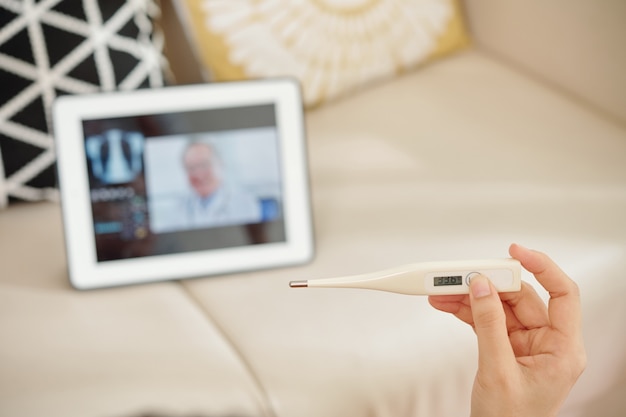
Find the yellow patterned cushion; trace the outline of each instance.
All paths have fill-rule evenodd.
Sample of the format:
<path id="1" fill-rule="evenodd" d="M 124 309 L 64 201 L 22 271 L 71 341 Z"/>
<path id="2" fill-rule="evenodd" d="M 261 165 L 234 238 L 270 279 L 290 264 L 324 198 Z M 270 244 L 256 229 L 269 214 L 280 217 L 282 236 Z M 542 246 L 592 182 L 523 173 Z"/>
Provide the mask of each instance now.
<path id="1" fill-rule="evenodd" d="M 429 60 L 465 46 L 468 40 L 456 0 L 178 0 L 188 17 L 189 27 L 201 59 L 214 80 L 222 81 L 279 76 L 294 76 L 302 82 L 305 104 L 312 106 L 336 97 L 373 81 L 392 77 Z"/>

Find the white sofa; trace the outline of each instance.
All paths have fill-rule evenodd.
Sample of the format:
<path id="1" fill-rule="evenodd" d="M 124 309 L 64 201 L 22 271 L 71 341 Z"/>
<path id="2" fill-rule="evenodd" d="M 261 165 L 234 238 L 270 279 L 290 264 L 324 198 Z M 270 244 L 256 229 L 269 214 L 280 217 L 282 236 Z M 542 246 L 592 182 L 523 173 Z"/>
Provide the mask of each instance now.
<path id="1" fill-rule="evenodd" d="M 425 298 L 356 290 L 292 290 L 287 281 L 369 271 L 417 261 L 507 256 L 508 244 L 515 241 L 548 253 L 581 285 L 589 365 L 562 410 L 561 417 L 618 417 L 626 414 L 626 158 L 626 57 L 624 48 L 626 3 L 619 1 L 563 0 L 546 3 L 507 0 L 498 2 L 471 1 L 466 8 L 474 43 L 473 48 L 306 113 L 317 257 L 305 266 L 233 275 L 82 292 L 71 289 L 66 274 L 60 208 L 56 203 L 15 204 L 0 213 L 0 416 L 119 417 L 154 412 L 175 416 L 361 417 L 441 417 L 469 415 L 469 397 L 476 365 L 475 337 L 470 328 L 429 306 Z"/>

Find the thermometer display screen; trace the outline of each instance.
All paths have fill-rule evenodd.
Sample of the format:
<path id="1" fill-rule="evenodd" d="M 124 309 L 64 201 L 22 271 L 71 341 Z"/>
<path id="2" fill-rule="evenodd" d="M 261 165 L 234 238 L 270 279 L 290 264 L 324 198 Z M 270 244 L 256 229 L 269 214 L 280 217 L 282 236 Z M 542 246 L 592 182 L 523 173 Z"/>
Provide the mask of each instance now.
<path id="1" fill-rule="evenodd" d="M 434 286 L 443 286 L 458 285 L 462 285 L 462 276 L 436 276 L 438 277 L 434 277 Z"/>

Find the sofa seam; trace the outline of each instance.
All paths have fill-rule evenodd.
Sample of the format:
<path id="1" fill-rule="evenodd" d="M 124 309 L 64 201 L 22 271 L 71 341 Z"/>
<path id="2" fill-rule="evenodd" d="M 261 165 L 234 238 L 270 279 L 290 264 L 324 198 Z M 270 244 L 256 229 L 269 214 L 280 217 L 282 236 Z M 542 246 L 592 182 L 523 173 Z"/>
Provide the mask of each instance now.
<path id="1" fill-rule="evenodd" d="M 267 417 L 277 417 L 278 415 L 273 406 L 268 392 L 264 385 L 261 381 L 260 377 L 250 362 L 245 356 L 240 348 L 219 323 L 204 306 L 198 297 L 183 283 L 179 282 L 178 284 L 189 300 L 200 310 L 204 317 L 216 330 L 220 335 L 222 339 L 229 347 L 251 380 L 253 385 L 257 391 L 261 400 L 262 413 Z"/>
<path id="2" fill-rule="evenodd" d="M 538 71 L 531 69 L 526 65 L 479 42 L 474 42 L 474 50 L 487 56 L 500 64 L 513 71 L 565 98 L 592 113 L 603 120 L 622 129 L 626 129 L 626 121 L 622 120 L 619 116 L 597 104 L 591 100 L 563 86 L 543 75 Z"/>

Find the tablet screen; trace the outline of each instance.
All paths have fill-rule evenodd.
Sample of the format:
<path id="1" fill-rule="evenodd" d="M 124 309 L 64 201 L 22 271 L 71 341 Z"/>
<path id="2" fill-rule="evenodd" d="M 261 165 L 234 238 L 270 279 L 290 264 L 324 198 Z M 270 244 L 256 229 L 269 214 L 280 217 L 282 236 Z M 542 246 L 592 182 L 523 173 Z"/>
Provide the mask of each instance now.
<path id="1" fill-rule="evenodd" d="M 82 120 L 87 166 L 97 262 L 150 256 L 219 249 L 286 241 L 283 214 L 282 181 L 278 132 L 274 104 L 130 116 L 126 117 Z"/>

